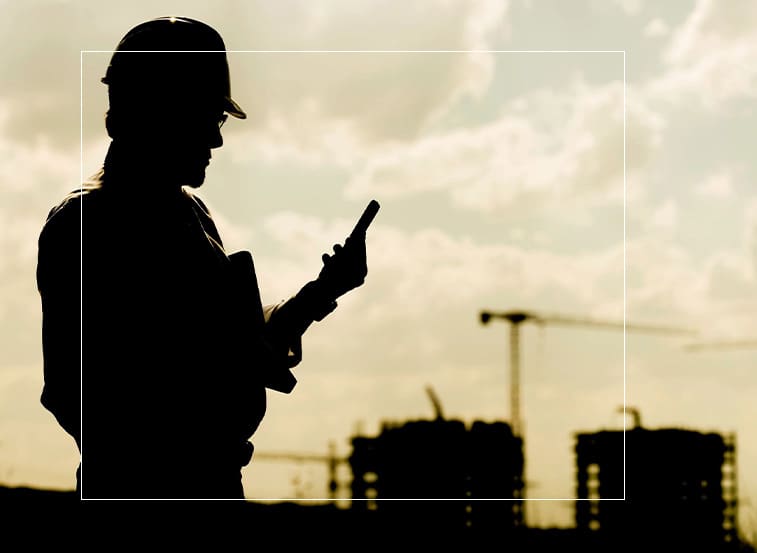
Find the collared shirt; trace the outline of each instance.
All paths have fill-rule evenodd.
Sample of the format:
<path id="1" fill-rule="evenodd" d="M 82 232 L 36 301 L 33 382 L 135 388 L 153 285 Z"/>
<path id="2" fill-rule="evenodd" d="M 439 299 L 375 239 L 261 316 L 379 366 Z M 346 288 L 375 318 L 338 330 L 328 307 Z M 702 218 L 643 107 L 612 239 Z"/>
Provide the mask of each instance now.
<path id="1" fill-rule="evenodd" d="M 224 486 L 213 485 L 219 471 L 240 472 L 239 453 L 262 420 L 266 407 L 266 388 L 273 379 L 288 375 L 292 362 L 272 345 L 266 331 L 251 255 L 228 255 L 207 208 L 196 196 L 182 189 L 156 194 L 109 182 L 102 174 L 65 198 L 49 215 L 40 235 L 37 277 L 43 311 L 44 387 L 41 400 L 82 450 L 82 476 L 84 496 L 215 496 Z"/>

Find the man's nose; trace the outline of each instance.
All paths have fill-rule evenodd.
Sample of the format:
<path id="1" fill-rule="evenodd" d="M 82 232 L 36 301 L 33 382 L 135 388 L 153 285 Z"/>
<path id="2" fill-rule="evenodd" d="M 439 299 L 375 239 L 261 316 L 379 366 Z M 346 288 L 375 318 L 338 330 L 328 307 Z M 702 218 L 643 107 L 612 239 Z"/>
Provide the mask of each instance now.
<path id="1" fill-rule="evenodd" d="M 212 149 L 218 148 L 223 146 L 223 137 L 221 133 L 221 129 L 217 125 L 213 125 L 208 134 L 208 147 Z"/>

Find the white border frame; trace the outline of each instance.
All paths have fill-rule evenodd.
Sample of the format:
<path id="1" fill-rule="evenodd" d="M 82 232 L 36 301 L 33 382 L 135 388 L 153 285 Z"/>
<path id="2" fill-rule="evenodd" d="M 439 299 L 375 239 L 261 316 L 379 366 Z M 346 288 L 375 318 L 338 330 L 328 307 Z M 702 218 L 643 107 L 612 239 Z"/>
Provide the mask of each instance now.
<path id="1" fill-rule="evenodd" d="M 623 416 L 623 498 L 524 498 L 520 499 L 506 498 L 476 499 L 480 501 L 626 501 L 626 442 L 627 420 L 627 382 L 626 359 L 627 332 L 626 327 L 627 303 L 627 261 L 626 257 L 627 205 L 626 156 L 627 152 L 626 131 L 627 108 L 626 103 L 627 80 L 626 75 L 626 50 L 226 50 L 225 53 L 247 53 L 268 54 L 291 53 L 312 53 L 316 54 L 333 53 L 366 54 L 468 54 L 487 53 L 491 54 L 508 53 L 551 54 L 600 53 L 623 53 L 623 59 Z M 113 54 L 115 50 L 80 50 L 80 191 L 84 182 L 84 54 Z M 80 276 L 80 432 L 81 442 L 80 461 L 83 456 L 84 447 L 83 430 L 83 362 L 83 283 Z M 308 502 L 332 502 L 332 498 L 310 498 L 306 499 L 278 498 L 261 498 L 227 499 L 231 501 L 285 501 Z M 426 501 L 431 499 L 394 499 L 390 498 L 374 499 L 356 499 L 350 498 L 349 501 Z M 159 51 L 165 53 L 209 53 L 218 51 L 196 50 L 180 51 Z M 83 240 L 80 240 L 80 275 L 83 274 Z M 470 501 L 472 498 L 452 498 L 450 499 L 432 499 L 436 501 Z M 83 496 L 83 469 L 80 474 L 80 500 L 85 500 Z M 83 204 L 80 214 L 80 238 L 83 234 Z M 155 53 L 154 49 L 145 51 L 132 51 L 136 53 Z"/>

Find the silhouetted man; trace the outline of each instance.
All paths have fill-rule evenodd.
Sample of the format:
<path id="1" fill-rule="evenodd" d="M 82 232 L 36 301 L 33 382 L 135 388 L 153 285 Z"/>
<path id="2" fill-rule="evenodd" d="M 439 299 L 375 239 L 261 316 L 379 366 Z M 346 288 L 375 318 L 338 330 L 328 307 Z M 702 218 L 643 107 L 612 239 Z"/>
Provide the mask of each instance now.
<path id="1" fill-rule="evenodd" d="M 109 105 L 105 126 L 112 140 L 101 172 L 51 211 L 40 235 L 37 280 L 43 312 L 44 387 L 41 402 L 76 441 L 82 455 L 76 481 L 83 498 L 242 498 L 241 471 L 253 455 L 250 440 L 266 411 L 266 387 L 288 393 L 296 382 L 290 370 L 301 361 L 301 336 L 311 322 L 334 310 L 338 296 L 362 284 L 367 273 L 364 237 L 351 237 L 330 256 L 324 253 L 322 273 L 288 301 L 263 310 L 251 257 L 246 251 L 228 255 L 206 206 L 187 189 L 202 186 L 213 149 L 222 146 L 221 127 L 228 115 L 244 120 L 245 112 L 231 99 L 229 72 L 223 40 L 213 28 L 189 18 L 159 18 L 134 27 L 120 42 L 102 81 L 108 85 Z"/>

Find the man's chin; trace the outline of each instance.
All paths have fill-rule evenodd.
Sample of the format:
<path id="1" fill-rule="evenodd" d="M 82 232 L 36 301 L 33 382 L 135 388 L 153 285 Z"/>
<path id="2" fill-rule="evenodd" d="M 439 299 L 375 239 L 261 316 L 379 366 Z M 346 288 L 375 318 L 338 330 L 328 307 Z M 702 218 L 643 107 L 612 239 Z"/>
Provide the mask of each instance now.
<path id="1" fill-rule="evenodd" d="M 190 175 L 186 175 L 186 179 L 183 179 L 186 186 L 196 189 L 201 187 L 205 180 L 205 171 L 203 170 Z"/>

